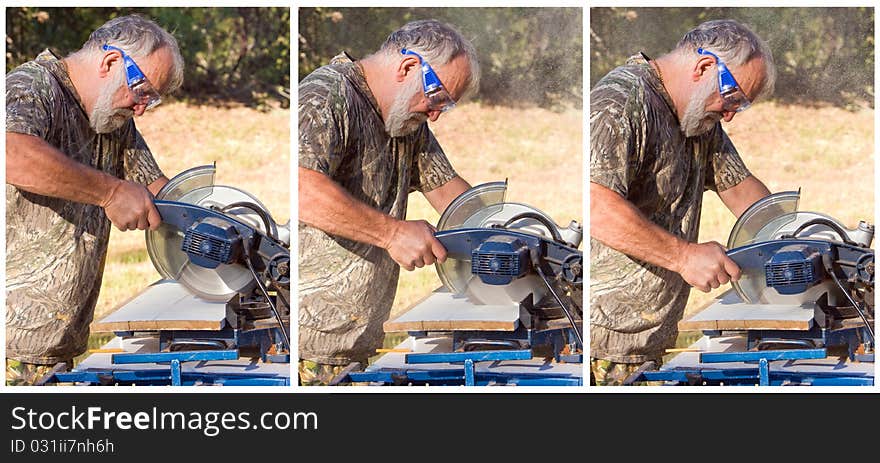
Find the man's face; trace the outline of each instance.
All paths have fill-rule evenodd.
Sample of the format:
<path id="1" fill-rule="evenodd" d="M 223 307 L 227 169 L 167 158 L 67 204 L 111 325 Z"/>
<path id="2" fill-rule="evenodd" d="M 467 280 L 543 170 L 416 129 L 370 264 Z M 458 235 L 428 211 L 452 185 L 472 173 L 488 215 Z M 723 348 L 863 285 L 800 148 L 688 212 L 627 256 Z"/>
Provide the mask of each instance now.
<path id="1" fill-rule="evenodd" d="M 689 101 L 681 121 L 681 128 L 686 137 L 691 137 L 701 135 L 712 129 L 716 123 L 723 119 L 728 122 L 732 120 L 736 112 L 723 110 L 723 99 L 718 90 L 718 84 L 717 67 L 713 65 L 708 69 Z M 738 67 L 729 67 L 732 74 L 750 101 L 754 101 L 754 97 L 759 94 L 765 78 L 764 63 L 761 58 L 753 59 Z"/>
<path id="2" fill-rule="evenodd" d="M 411 134 L 423 123 L 427 120 L 436 121 L 442 113 L 438 110 L 432 110 L 428 105 L 428 100 L 425 96 L 423 87 L 420 67 L 416 66 L 407 77 L 406 81 L 395 97 L 386 119 L 386 131 L 393 137 L 397 137 Z M 469 64 L 466 55 L 459 55 L 448 63 L 438 66 L 431 65 L 446 89 L 456 101 L 463 95 L 470 72 Z"/>
<path id="3" fill-rule="evenodd" d="M 146 110 L 145 105 L 137 102 L 127 83 L 123 61 L 120 57 L 112 66 L 106 83 L 102 85 L 89 117 L 90 125 L 97 133 L 109 133 L 121 127 L 133 116 L 140 116 Z M 167 48 L 157 50 L 148 57 L 136 59 L 137 64 L 155 88 L 161 89 L 167 84 L 173 60 L 171 53 Z"/>

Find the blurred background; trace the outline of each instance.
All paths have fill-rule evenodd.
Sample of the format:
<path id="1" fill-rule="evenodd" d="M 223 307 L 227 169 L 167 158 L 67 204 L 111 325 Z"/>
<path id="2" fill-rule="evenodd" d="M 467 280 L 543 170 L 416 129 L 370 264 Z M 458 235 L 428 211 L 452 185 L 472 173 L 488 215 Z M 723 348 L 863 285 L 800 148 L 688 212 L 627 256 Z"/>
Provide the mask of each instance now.
<path id="1" fill-rule="evenodd" d="M 6 7 L 7 72 L 49 47 L 63 56 L 80 48 L 93 30 L 114 17 L 134 13 L 149 17 L 177 37 L 185 63 L 185 79 L 182 88 L 153 110 L 135 120 L 137 125 L 163 172 L 170 178 L 187 168 L 217 162 L 216 183 L 235 187 L 251 193 L 267 206 L 277 223 L 290 220 L 290 119 L 289 103 L 290 10 L 286 8 L 60 8 Z M 104 279 L 95 315 L 98 320 L 160 278 L 146 253 L 144 231 L 121 232 L 112 227 Z M 112 336 L 93 333 L 89 348 L 97 348 Z"/>
<path id="2" fill-rule="evenodd" d="M 45 48 L 51 48 L 63 56 L 79 49 L 92 31 L 113 17 L 135 13 L 151 18 L 175 36 L 186 64 L 184 84 L 175 95 L 178 99 L 193 102 L 217 100 L 234 101 L 255 107 L 275 100 L 279 104 L 288 105 L 290 51 L 290 10 L 286 8 L 173 8 L 161 7 L 139 8 L 62 8 L 6 7 L 6 71 L 32 59 Z"/>
<path id="3" fill-rule="evenodd" d="M 480 59 L 482 74 L 479 94 L 429 125 L 457 172 L 472 185 L 509 179 L 507 201 L 525 203 L 542 210 L 564 226 L 574 219 L 583 224 L 582 87 L 583 43 L 582 8 L 299 8 L 299 80 L 345 49 L 357 59 L 375 52 L 391 32 L 412 20 L 433 18 L 453 25 L 474 44 Z M 441 285 L 433 266 L 402 273 L 392 313 L 394 317 Z M 436 224 L 439 217 L 420 193 L 409 198 L 408 219 L 424 219 Z M 392 347 L 401 337 L 386 337 L 386 347 Z"/>
<path id="4" fill-rule="evenodd" d="M 849 228 L 855 228 L 861 219 L 875 224 L 874 206 L 874 8 L 590 8 L 590 86 L 630 56 L 643 50 L 648 56 L 657 57 L 671 50 L 686 32 L 702 22 L 714 19 L 734 19 L 747 25 L 770 45 L 778 72 L 775 93 L 770 99 L 760 101 L 723 126 L 752 173 L 775 192 L 801 189 L 800 210 L 825 213 L 839 219 Z M 735 219 L 713 192 L 704 195 L 699 241 L 717 241 L 725 245 Z M 707 294 L 693 289 L 686 312 L 686 319 L 730 286 L 723 286 Z M 681 333 L 678 347 L 684 347 L 699 337 L 699 332 Z"/>

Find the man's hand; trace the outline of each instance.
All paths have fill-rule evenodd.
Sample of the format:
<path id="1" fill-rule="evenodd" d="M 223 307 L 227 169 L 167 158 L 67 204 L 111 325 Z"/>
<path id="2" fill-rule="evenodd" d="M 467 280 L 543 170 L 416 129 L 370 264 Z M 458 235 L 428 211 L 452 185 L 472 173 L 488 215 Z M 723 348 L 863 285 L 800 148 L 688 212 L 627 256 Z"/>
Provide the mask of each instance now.
<path id="1" fill-rule="evenodd" d="M 392 232 L 384 247 L 392 258 L 402 267 L 409 271 L 432 264 L 436 261 L 445 262 L 447 253 L 445 249 L 439 241 L 434 236 L 436 229 L 430 224 L 422 219 L 415 221 L 396 221 L 393 226 Z"/>
<path id="2" fill-rule="evenodd" d="M 108 218 L 119 230 L 124 231 L 137 229 L 142 230 L 148 229 L 155 230 L 159 227 L 161 220 L 160 216 L 153 202 L 153 196 L 145 187 L 139 184 L 119 179 L 117 183 L 99 206 L 103 207 Z"/>
<path id="3" fill-rule="evenodd" d="M 741 274 L 740 270 L 736 263 L 726 255 L 724 247 L 715 241 L 703 243 L 686 243 L 680 256 L 679 264 L 675 271 L 681 275 L 687 283 L 703 292 L 707 292 L 729 282 L 738 280 Z"/>

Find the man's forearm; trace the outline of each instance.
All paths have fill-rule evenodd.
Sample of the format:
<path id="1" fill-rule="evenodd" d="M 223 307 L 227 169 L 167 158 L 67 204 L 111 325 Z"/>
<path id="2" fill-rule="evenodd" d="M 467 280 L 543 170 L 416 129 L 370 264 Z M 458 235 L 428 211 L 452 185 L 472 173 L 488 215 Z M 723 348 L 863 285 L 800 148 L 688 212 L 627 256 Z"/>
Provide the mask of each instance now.
<path id="1" fill-rule="evenodd" d="M 386 248 L 393 233 L 395 219 L 354 198 L 338 184 L 325 175 L 310 169 L 300 167 L 298 171 L 299 179 L 298 185 L 299 199 L 299 221 L 322 230 L 330 234 L 341 236 L 345 238 Z"/>
<path id="2" fill-rule="evenodd" d="M 757 201 L 769 195 L 770 191 L 759 179 L 753 176 L 748 176 L 742 182 L 728 189 L 718 193 L 719 197 L 725 205 L 737 218 L 753 204 Z"/>
<path id="3" fill-rule="evenodd" d="M 470 184 L 457 175 L 441 186 L 430 191 L 424 193 L 425 197 L 432 206 L 438 213 L 442 214 L 448 206 L 457 196 L 471 188 Z"/>
<path id="4" fill-rule="evenodd" d="M 38 137 L 22 134 L 6 132 L 6 182 L 26 191 L 42 195 L 88 204 L 103 205 L 121 180 L 73 160 L 57 149 Z"/>
<path id="5" fill-rule="evenodd" d="M 650 221 L 631 203 L 615 192 L 595 183 L 590 183 L 591 206 L 590 233 L 592 237 L 610 247 L 630 256 L 679 273 L 679 259 L 688 243 L 663 229 Z"/>

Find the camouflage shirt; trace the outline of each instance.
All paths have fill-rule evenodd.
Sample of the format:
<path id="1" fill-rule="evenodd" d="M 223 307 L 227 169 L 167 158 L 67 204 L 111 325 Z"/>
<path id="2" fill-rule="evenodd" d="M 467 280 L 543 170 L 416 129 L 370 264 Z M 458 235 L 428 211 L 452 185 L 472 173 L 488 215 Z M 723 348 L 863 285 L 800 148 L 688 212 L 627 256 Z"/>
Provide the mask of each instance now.
<path id="1" fill-rule="evenodd" d="M 590 169 L 591 181 L 620 194 L 642 212 L 649 220 L 682 239 L 693 242 L 697 239 L 703 192 L 708 189 L 722 191 L 734 186 L 750 175 L 729 138 L 718 123 L 706 134 L 688 138 L 681 131 L 673 103 L 652 67 L 640 56 L 636 55 L 601 79 L 591 91 L 591 112 Z M 689 292 L 689 286 L 677 273 L 633 258 L 591 239 L 590 319 L 591 357 L 624 363 L 639 363 L 662 356 L 665 349 L 673 346 Z"/>
<path id="2" fill-rule="evenodd" d="M 6 333 L 7 357 L 30 363 L 53 363 L 71 358 L 85 351 L 91 322 L 100 288 L 110 229 L 110 223 L 101 207 L 31 193 L 6 184 Z M 39 137 L 76 161 L 115 176 L 147 185 L 163 175 L 132 120 L 112 133 L 98 134 L 91 129 L 88 118 L 63 62 L 47 49 L 35 59 L 11 71 L 6 78 L 6 131 Z"/>
<path id="3" fill-rule="evenodd" d="M 457 176 L 425 122 L 411 135 L 393 138 L 388 135 L 376 101 L 359 67 L 346 54 L 339 54 L 329 65 L 319 68 L 304 79 L 299 86 L 299 165 L 326 175 L 340 185 L 356 199 L 397 219 L 405 218 L 408 194 L 413 191 L 431 191 Z M 299 358 L 326 364 L 341 364 L 368 359 L 381 346 L 384 335 L 382 325 L 388 318 L 396 290 L 399 267 L 384 249 L 332 235 L 301 223 L 299 229 Z"/>

